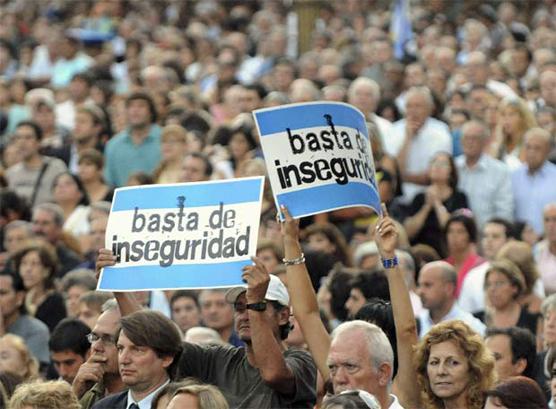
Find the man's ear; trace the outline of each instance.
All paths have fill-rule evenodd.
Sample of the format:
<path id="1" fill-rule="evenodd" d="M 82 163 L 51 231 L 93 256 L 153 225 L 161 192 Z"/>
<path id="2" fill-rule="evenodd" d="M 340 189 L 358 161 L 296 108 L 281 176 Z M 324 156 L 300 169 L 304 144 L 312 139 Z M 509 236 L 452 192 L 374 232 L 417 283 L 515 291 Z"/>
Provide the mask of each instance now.
<path id="1" fill-rule="evenodd" d="M 25 298 L 25 292 L 23 291 L 17 291 L 16 294 L 16 304 L 18 307 L 19 308 L 23 305 Z"/>
<path id="2" fill-rule="evenodd" d="M 286 308 L 282 308 L 278 313 L 279 317 L 279 324 L 280 326 L 285 324 L 289 322 L 290 314 L 290 308 L 288 307 L 284 307 Z"/>
<path id="3" fill-rule="evenodd" d="M 378 368 L 377 372 L 378 374 L 378 379 L 380 386 L 382 386 L 386 387 L 389 383 L 391 381 L 393 369 L 391 365 L 385 362 L 383 362 Z"/>
<path id="4" fill-rule="evenodd" d="M 515 371 L 514 376 L 522 375 L 525 370 L 527 366 L 527 360 L 524 358 L 519 358 L 513 365 Z"/>

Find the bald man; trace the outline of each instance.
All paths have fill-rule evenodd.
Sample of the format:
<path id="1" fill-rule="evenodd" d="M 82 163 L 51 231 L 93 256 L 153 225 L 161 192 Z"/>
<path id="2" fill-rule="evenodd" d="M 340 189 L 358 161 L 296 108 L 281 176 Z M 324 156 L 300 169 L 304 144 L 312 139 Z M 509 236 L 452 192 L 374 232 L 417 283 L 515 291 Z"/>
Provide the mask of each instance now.
<path id="1" fill-rule="evenodd" d="M 541 128 L 536 127 L 527 131 L 524 137 L 525 163 L 515 170 L 512 175 L 512 187 L 515 203 L 515 220 L 527 222 L 535 231 L 538 235 L 542 235 L 544 230 L 543 223 L 543 210 L 547 204 L 556 202 L 556 166 L 547 160 L 551 147 L 551 137 L 549 132 Z"/>
<path id="2" fill-rule="evenodd" d="M 453 266 L 444 261 L 435 261 L 424 265 L 421 270 L 418 281 L 418 288 L 417 292 L 421 299 L 423 307 L 428 309 L 418 316 L 420 324 L 420 331 L 419 335 L 421 338 L 429 331 L 431 327 L 443 321 L 454 320 L 461 320 L 468 324 L 478 333 L 483 337 L 486 327 L 482 322 L 471 314 L 463 310 L 457 305 L 456 298 L 457 273 Z"/>

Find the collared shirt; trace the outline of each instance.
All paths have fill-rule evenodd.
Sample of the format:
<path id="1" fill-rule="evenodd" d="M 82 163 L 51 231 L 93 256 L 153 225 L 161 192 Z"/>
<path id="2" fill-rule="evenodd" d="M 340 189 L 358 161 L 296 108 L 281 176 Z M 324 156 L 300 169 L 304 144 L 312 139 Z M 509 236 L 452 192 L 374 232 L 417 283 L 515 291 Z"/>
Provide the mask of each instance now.
<path id="1" fill-rule="evenodd" d="M 125 185 L 130 174 L 140 171 L 151 174 L 161 161 L 160 141 L 161 129 L 158 125 L 154 124 L 150 128 L 149 133 L 142 143 L 138 145 L 134 143 L 131 136 L 130 129 L 124 130 L 109 141 L 106 146 L 105 153 L 106 164 L 104 176 L 107 183 L 115 187 L 119 187 Z"/>
<path id="2" fill-rule="evenodd" d="M 129 409 L 132 404 L 134 403 L 139 406 L 139 409 L 151 409 L 152 401 L 157 393 L 165 386 L 171 381 L 168 380 L 140 401 L 135 401 L 132 395 L 131 390 L 128 390 L 127 399 L 127 404 L 126 409 Z"/>
<path id="3" fill-rule="evenodd" d="M 510 173 L 508 166 L 502 162 L 487 155 L 483 154 L 472 168 L 468 166 L 463 155 L 456 158 L 455 162 L 458 172 L 458 188 L 466 194 L 470 205 L 479 226 L 483 226 L 488 220 L 494 217 L 501 217 L 511 222 L 513 219 L 513 196 Z"/>
<path id="4" fill-rule="evenodd" d="M 447 125 L 443 122 L 429 117 L 413 138 L 410 143 L 405 166 L 408 173 L 413 174 L 418 174 L 426 172 L 429 167 L 431 160 L 436 153 L 443 151 L 452 154 L 452 139 Z M 384 137 L 384 147 L 386 152 L 391 155 L 397 157 L 402 148 L 406 135 L 406 121 L 403 119 L 393 124 L 391 130 Z M 416 194 L 424 190 L 425 186 L 404 182 L 403 185 L 403 203 L 407 204 L 411 202 Z"/>
<path id="5" fill-rule="evenodd" d="M 548 240 L 543 240 L 535 246 L 534 253 L 535 258 L 545 289 L 547 296 L 556 293 L 556 254 L 551 253 Z"/>
<path id="6" fill-rule="evenodd" d="M 451 309 L 438 323 L 451 320 L 461 320 L 467 324 L 480 335 L 484 336 L 486 328 L 485 324 L 471 314 L 458 307 L 457 303 L 454 303 Z M 427 310 L 419 316 L 420 326 L 419 338 L 423 338 L 430 329 L 437 324 L 433 322 L 430 316 L 430 312 Z"/>
<path id="7" fill-rule="evenodd" d="M 404 409 L 399 402 L 398 398 L 395 395 L 391 394 L 390 393 L 390 398 L 393 399 L 393 400 L 388 409 Z"/>
<path id="8" fill-rule="evenodd" d="M 539 235 L 543 233 L 543 209 L 545 205 L 556 202 L 556 165 L 546 161 L 535 173 L 530 173 L 528 165 L 523 165 L 513 172 L 512 177 L 512 185 L 515 203 L 515 219 L 521 221 L 526 221 L 535 231 Z"/>

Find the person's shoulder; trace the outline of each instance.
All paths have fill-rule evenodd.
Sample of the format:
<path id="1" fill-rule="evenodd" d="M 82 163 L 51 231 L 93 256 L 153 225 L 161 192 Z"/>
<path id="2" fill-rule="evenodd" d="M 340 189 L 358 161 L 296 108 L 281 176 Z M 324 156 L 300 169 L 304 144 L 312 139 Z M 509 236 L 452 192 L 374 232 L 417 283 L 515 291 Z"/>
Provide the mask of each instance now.
<path id="1" fill-rule="evenodd" d="M 107 141 L 106 146 L 106 150 L 111 149 L 112 147 L 120 145 L 125 142 L 125 141 L 128 137 L 129 133 L 127 129 L 124 129 L 116 134 L 109 140 Z"/>
<path id="2" fill-rule="evenodd" d="M 24 166 L 22 162 L 20 162 L 13 165 L 6 169 L 6 176 L 9 177 L 20 173 L 25 171 Z"/>
<path id="3" fill-rule="evenodd" d="M 64 161 L 59 158 L 51 156 L 44 156 L 45 161 L 52 169 L 61 170 L 63 171 L 67 169 L 67 167 Z"/>
<path id="4" fill-rule="evenodd" d="M 15 329 L 13 330 L 20 329 L 27 334 L 34 333 L 38 334 L 43 333 L 48 337 L 49 330 L 46 324 L 40 320 L 27 314 L 25 314 L 20 316 L 16 322 L 10 328 L 10 330 Z"/>
<path id="5" fill-rule="evenodd" d="M 107 396 L 100 400 L 95 403 L 91 408 L 92 409 L 125 409 L 127 405 L 127 399 L 128 391 L 126 390 L 121 392 L 120 392 Z"/>

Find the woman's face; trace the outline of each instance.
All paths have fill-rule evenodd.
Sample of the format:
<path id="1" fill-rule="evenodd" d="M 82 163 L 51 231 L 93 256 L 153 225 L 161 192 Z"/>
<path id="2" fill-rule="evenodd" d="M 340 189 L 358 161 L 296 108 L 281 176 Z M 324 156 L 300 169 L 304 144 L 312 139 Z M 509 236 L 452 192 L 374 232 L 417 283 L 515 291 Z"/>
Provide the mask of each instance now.
<path id="1" fill-rule="evenodd" d="M 186 297 L 179 297 L 172 305 L 172 318 L 180 328 L 184 332 L 193 327 L 199 325 L 200 321 L 200 313 L 199 309 L 192 298 Z"/>
<path id="2" fill-rule="evenodd" d="M 244 134 L 240 132 L 235 132 L 232 136 L 229 143 L 229 147 L 232 157 L 237 159 L 243 157 L 250 151 L 250 147 L 247 139 Z"/>
<path id="3" fill-rule="evenodd" d="M 517 289 L 503 273 L 494 270 L 489 273 L 485 281 L 485 288 L 487 292 L 487 296 L 490 303 L 494 308 L 500 309 L 505 307 L 515 300 Z"/>
<path id="4" fill-rule="evenodd" d="M 50 272 L 42 263 L 40 259 L 38 251 L 30 251 L 22 257 L 19 271 L 24 285 L 27 290 L 31 289 L 44 282 L 50 274 Z"/>
<path id="5" fill-rule="evenodd" d="M 521 121 L 521 117 L 519 113 L 516 108 L 512 107 L 507 107 L 502 110 L 500 117 L 500 119 L 503 129 L 504 133 L 512 135 L 520 131 L 520 127 Z"/>
<path id="6" fill-rule="evenodd" d="M 431 162 L 430 166 L 429 175 L 433 183 L 436 182 L 448 183 L 450 178 L 451 168 L 451 163 L 446 155 L 436 155 Z"/>
<path id="7" fill-rule="evenodd" d="M 463 352 L 453 341 L 445 341 L 438 344 L 432 345 L 429 358 L 427 364 L 427 376 L 432 391 L 435 396 L 443 400 L 453 400 L 465 393 L 470 380 L 469 367 L 468 361 Z"/>
<path id="8" fill-rule="evenodd" d="M 547 345 L 551 347 L 556 346 L 556 309 L 549 308 L 544 315 L 543 324 L 543 332 L 544 340 Z"/>
<path id="9" fill-rule="evenodd" d="M 79 163 L 78 168 L 78 174 L 81 180 L 85 183 L 98 179 L 100 179 L 101 175 L 100 169 L 93 163 L 86 160 L 84 160 Z"/>
<path id="10" fill-rule="evenodd" d="M 82 194 L 73 178 L 67 174 L 62 174 L 56 181 L 54 187 L 53 193 L 55 201 L 59 203 L 62 202 L 73 202 L 78 203 L 81 198 Z"/>
<path id="11" fill-rule="evenodd" d="M 460 221 L 455 221 L 450 223 L 446 233 L 446 237 L 449 251 L 452 252 L 457 252 L 465 250 L 469 246 L 470 242 L 470 238 L 468 233 L 465 227 Z"/>
<path id="12" fill-rule="evenodd" d="M 307 243 L 310 249 L 323 252 L 327 254 L 333 254 L 336 249 L 334 245 L 327 237 L 327 236 L 322 233 L 315 233 L 308 236 Z"/>
<path id="13" fill-rule="evenodd" d="M 67 290 L 66 299 L 66 307 L 68 314 L 68 316 L 73 317 L 77 317 L 79 314 L 79 299 L 81 295 L 89 291 L 88 289 L 80 285 L 74 285 Z"/>
<path id="14" fill-rule="evenodd" d="M 187 145 L 184 139 L 177 137 L 173 135 L 168 135 L 162 140 L 161 145 L 161 152 L 163 160 L 178 160 L 184 156 L 187 150 Z"/>
<path id="15" fill-rule="evenodd" d="M 6 340 L 2 340 L 0 343 L 0 370 L 12 372 L 18 375 L 23 377 L 25 375 L 26 371 L 25 363 L 21 355 L 18 351 L 10 342 Z"/>

